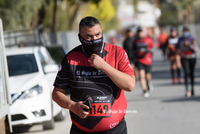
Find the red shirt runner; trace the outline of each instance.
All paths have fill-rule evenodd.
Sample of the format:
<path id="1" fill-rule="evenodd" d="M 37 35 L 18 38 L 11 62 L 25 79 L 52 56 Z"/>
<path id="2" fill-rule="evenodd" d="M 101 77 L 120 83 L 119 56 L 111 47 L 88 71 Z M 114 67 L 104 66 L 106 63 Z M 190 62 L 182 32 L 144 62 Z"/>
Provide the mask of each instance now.
<path id="1" fill-rule="evenodd" d="M 143 37 L 145 38 L 140 38 L 135 40 L 133 46 L 134 44 L 133 48 L 135 52 L 136 56 L 136 58 L 137 62 L 147 65 L 151 65 L 152 63 L 152 55 L 150 51 L 154 46 L 153 41 L 152 39 L 148 37 Z"/>

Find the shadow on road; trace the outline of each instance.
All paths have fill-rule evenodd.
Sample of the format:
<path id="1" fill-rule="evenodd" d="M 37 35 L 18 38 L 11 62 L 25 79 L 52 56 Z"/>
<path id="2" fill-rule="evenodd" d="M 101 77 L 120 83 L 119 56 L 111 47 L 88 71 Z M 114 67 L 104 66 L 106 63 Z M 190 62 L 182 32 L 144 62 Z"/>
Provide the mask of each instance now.
<path id="1" fill-rule="evenodd" d="M 165 60 L 167 61 L 158 60 L 154 60 L 153 63 L 154 66 L 159 67 L 164 67 L 169 66 L 169 61 Z"/>
<path id="2" fill-rule="evenodd" d="M 154 84 L 153 85 L 157 87 L 155 88 L 160 87 L 169 87 L 167 86 L 172 87 L 172 85 L 174 89 L 175 88 L 178 86 L 183 85 L 184 87 L 184 83 L 183 82 L 180 84 L 176 83 L 178 84 L 171 84 L 171 81 L 169 84 L 169 82 L 165 82 L 161 83 L 162 82 Z"/>
<path id="3" fill-rule="evenodd" d="M 170 96 L 161 96 L 153 97 L 145 98 L 145 99 L 138 96 L 139 97 L 141 98 L 137 98 L 127 99 L 127 102 L 136 102 L 141 101 L 139 102 L 144 101 L 150 102 L 148 101 L 154 101 L 159 100 L 164 103 L 177 102 L 192 101 L 200 101 L 200 96 L 196 96 L 188 98 L 186 97 L 180 97 L 172 96 L 174 97 Z"/>
<path id="4" fill-rule="evenodd" d="M 200 68 L 196 68 L 195 71 L 195 77 L 200 77 Z"/>
<path id="5" fill-rule="evenodd" d="M 177 96 L 157 96 L 151 97 L 153 96 L 144 99 L 144 97 L 142 97 L 139 95 L 137 96 L 134 97 L 136 98 L 130 98 L 128 99 L 127 97 L 127 102 L 132 102 L 143 101 L 147 101 L 147 102 L 151 101 L 155 101 L 160 100 L 160 101 L 169 100 L 173 100 L 177 98 Z"/>
<path id="6" fill-rule="evenodd" d="M 162 102 L 167 103 L 174 102 L 178 102 L 191 101 L 200 101 L 200 96 L 197 96 L 193 97 L 189 97 L 191 98 L 183 97 L 172 99 L 163 100 Z"/>
<path id="7" fill-rule="evenodd" d="M 152 73 L 152 79 L 155 80 L 155 79 L 164 80 L 171 79 L 171 75 L 170 68 L 166 69 L 166 67 L 168 63 L 164 62 L 157 62 L 153 63 L 153 66 L 160 68 L 164 68 L 160 70 L 153 70 Z M 195 69 L 195 77 L 196 79 L 200 78 L 200 68 L 198 65 Z M 181 77 L 183 80 L 182 82 L 184 83 L 184 72 L 182 68 L 181 69 Z M 161 83 L 157 86 L 168 86 L 172 84 L 166 83 Z M 195 85 L 199 85 L 200 83 L 199 81 L 195 80 Z M 175 73 L 176 75 L 176 72 Z"/>
<path id="8" fill-rule="evenodd" d="M 13 134 L 26 133 L 24 132 L 28 133 L 30 129 L 33 125 L 25 125 L 21 126 L 13 126 L 13 133 L 11 134 Z M 39 129 L 38 131 L 34 131 L 35 133 L 40 132 Z M 32 130 L 32 132 L 33 132 L 33 131 Z"/>
<path id="9" fill-rule="evenodd" d="M 169 79 L 170 78 L 170 74 L 169 70 L 161 70 L 159 71 L 153 71 L 152 74 L 152 78 L 155 79 Z"/>

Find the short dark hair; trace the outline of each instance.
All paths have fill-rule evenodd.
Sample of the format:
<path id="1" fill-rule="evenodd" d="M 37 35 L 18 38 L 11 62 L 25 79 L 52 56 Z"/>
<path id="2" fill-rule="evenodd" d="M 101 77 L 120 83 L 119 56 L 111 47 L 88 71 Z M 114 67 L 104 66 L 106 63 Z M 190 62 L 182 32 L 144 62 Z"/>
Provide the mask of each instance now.
<path id="1" fill-rule="evenodd" d="M 142 31 L 143 31 L 143 29 L 140 25 L 139 27 L 138 25 L 136 33 L 138 33 Z"/>
<path id="2" fill-rule="evenodd" d="M 88 16 L 84 18 L 80 21 L 79 26 L 79 33 L 84 26 L 92 27 L 96 25 L 97 24 L 99 24 L 101 26 L 99 21 L 97 20 L 99 19 L 95 19 L 97 18 L 90 16 Z"/>
<path id="3" fill-rule="evenodd" d="M 131 29 L 126 29 L 126 34 L 130 32 L 132 32 Z"/>
<path id="4" fill-rule="evenodd" d="M 190 31 L 190 29 L 186 26 L 184 26 L 183 29 L 183 31 Z"/>
<path id="5" fill-rule="evenodd" d="M 170 30 L 170 32 L 178 30 L 175 28 L 177 27 L 171 27 Z"/>

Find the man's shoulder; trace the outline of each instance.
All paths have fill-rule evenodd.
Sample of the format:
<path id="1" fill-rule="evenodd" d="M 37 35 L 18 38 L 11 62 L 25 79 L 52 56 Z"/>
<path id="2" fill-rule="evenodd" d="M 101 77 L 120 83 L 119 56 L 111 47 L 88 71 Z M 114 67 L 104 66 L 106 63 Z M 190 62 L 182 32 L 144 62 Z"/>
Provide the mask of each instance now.
<path id="1" fill-rule="evenodd" d="M 143 41 L 143 39 L 136 37 L 133 42 L 135 43 Z"/>
<path id="2" fill-rule="evenodd" d="M 115 45 L 106 43 L 106 45 L 105 50 L 109 52 L 109 54 L 113 55 L 111 54 L 116 53 L 118 56 L 122 54 L 120 53 L 125 53 L 125 51 L 122 47 Z"/>
<path id="3" fill-rule="evenodd" d="M 189 40 L 195 40 L 195 39 L 191 34 L 189 37 Z"/>
<path id="4" fill-rule="evenodd" d="M 106 42 L 106 46 L 105 49 L 109 49 L 110 51 L 123 50 L 123 48 L 119 46 L 107 43 Z"/>
<path id="5" fill-rule="evenodd" d="M 82 45 L 80 45 L 76 47 L 69 51 L 66 55 L 66 59 L 71 60 L 75 60 L 73 61 L 78 60 L 79 60 L 80 57 L 84 57 L 85 56 L 82 49 Z"/>
<path id="6" fill-rule="evenodd" d="M 145 39 L 143 40 L 146 40 L 151 41 L 152 39 L 152 38 L 147 36 L 143 38 Z"/>
<path id="7" fill-rule="evenodd" d="M 127 38 L 123 41 L 124 46 L 125 45 L 126 45 L 128 41 Z"/>
<path id="8" fill-rule="evenodd" d="M 82 52 L 82 45 L 80 45 L 76 47 L 71 50 L 66 54 L 69 55 L 73 54 L 73 52 Z"/>

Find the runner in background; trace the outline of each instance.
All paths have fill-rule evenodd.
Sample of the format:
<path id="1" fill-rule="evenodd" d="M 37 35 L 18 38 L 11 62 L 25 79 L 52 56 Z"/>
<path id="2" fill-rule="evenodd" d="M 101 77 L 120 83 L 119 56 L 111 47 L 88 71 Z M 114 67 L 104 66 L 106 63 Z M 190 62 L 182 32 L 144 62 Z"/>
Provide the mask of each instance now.
<path id="1" fill-rule="evenodd" d="M 178 55 L 178 50 L 176 48 L 178 43 L 179 37 L 177 33 L 177 31 L 175 27 L 172 27 L 170 31 L 170 34 L 168 38 L 166 43 L 167 45 L 168 52 L 168 56 L 171 66 L 171 70 L 172 84 L 175 84 L 175 71 L 177 68 L 177 73 L 178 83 L 181 83 L 181 61 L 179 53 Z"/>
<path id="2" fill-rule="evenodd" d="M 186 94 L 185 94 L 187 97 L 194 96 L 194 78 L 195 77 L 194 74 L 196 62 L 196 52 L 198 49 L 197 43 L 196 42 L 192 35 L 191 36 L 190 31 L 188 27 L 184 27 L 182 36 L 179 41 L 177 48 L 179 49 L 181 56 L 181 61 L 184 72 L 184 78 L 185 82 Z M 190 78 L 191 82 L 191 90 L 188 89 L 188 78 Z"/>
<path id="3" fill-rule="evenodd" d="M 152 56 L 151 49 L 153 48 L 154 44 L 152 39 L 144 36 L 143 28 L 139 27 L 138 26 L 136 34 L 137 32 L 136 39 L 134 41 L 133 45 L 133 49 L 136 59 L 136 65 L 139 71 L 140 80 L 141 86 L 143 90 L 143 95 L 144 97 L 148 97 L 149 96 L 149 92 L 147 91 L 152 91 L 153 89 L 153 87 L 151 81 L 151 74 Z"/>
<path id="4" fill-rule="evenodd" d="M 136 61 L 135 56 L 133 50 L 133 43 L 135 39 L 134 33 L 129 29 L 127 29 L 126 32 L 126 37 L 123 43 L 123 48 L 126 52 L 128 56 L 131 66 L 135 74 L 136 80 L 137 80 L 139 73 L 137 67 L 135 65 Z"/>
<path id="5" fill-rule="evenodd" d="M 116 41 L 115 36 L 111 36 L 109 39 L 109 42 L 112 44 L 116 44 Z"/>
<path id="6" fill-rule="evenodd" d="M 168 36 L 166 32 L 161 28 L 161 34 L 159 36 L 157 40 L 158 42 L 158 48 L 160 48 L 162 52 L 163 56 L 163 59 L 166 60 L 166 43 Z"/>

